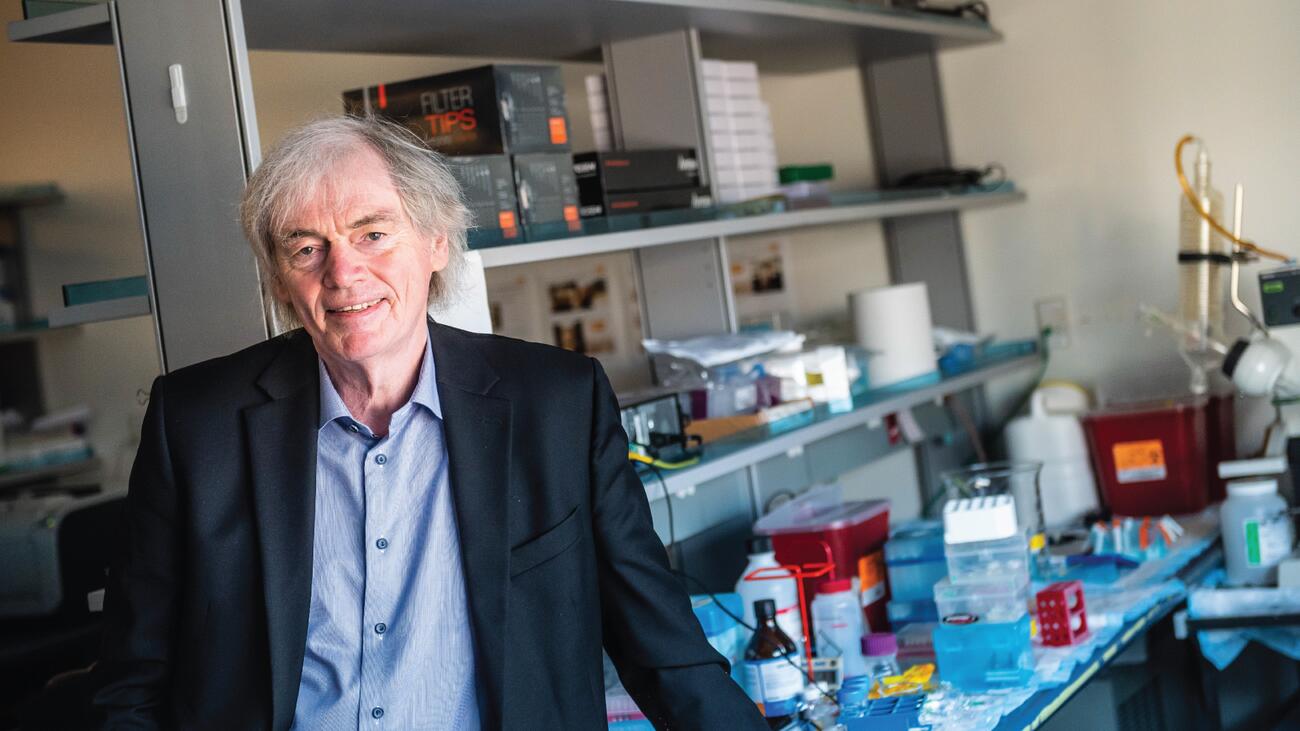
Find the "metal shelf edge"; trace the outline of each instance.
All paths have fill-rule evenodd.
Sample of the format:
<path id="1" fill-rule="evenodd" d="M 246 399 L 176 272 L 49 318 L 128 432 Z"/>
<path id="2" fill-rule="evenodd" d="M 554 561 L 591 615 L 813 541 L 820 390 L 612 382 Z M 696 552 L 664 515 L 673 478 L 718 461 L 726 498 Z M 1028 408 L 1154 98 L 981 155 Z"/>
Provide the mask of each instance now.
<path id="1" fill-rule="evenodd" d="M 862 9 L 844 8 L 779 0 L 618 0 L 622 2 L 637 2 L 704 10 L 718 10 L 742 14 L 762 15 L 820 22 L 830 25 L 850 26 L 931 36 L 937 39 L 947 39 L 971 42 L 999 40 L 1000 34 L 990 25 L 969 20 L 958 20 L 941 17 L 926 17 L 923 13 L 903 12 L 883 7 Z"/>
<path id="2" fill-rule="evenodd" d="M 12 42 L 39 42 L 93 44 L 112 44 L 112 33 L 109 7 L 107 3 L 102 3 L 30 19 L 11 21 L 8 25 L 8 39 Z"/>
<path id="3" fill-rule="evenodd" d="M 86 459 L 27 470 L 0 472 L 0 488 L 10 488 L 30 484 L 34 482 L 79 474 L 98 468 L 101 464 L 99 458 L 95 456 L 91 456 Z"/>
<path id="4" fill-rule="evenodd" d="M 515 265 L 715 238 L 852 222 L 918 215 L 1008 204 L 1025 200 L 1026 194 L 1020 191 L 958 195 L 912 200 L 880 202 L 802 210 L 632 230 L 628 231 L 479 249 L 485 268 Z"/>
<path id="5" fill-rule="evenodd" d="M 53 310 L 48 315 L 49 324 L 51 328 L 128 318 L 147 315 L 152 311 L 148 297 L 138 296 L 61 308 Z"/>
<path id="6" fill-rule="evenodd" d="M 698 466 L 664 474 L 664 483 L 674 495 L 703 483 L 800 446 L 881 419 L 886 415 L 982 384 L 992 379 L 1040 363 L 1040 355 L 1033 354 L 1012 359 L 936 383 L 904 392 L 815 424 L 793 430 L 716 460 Z M 657 480 L 645 485 L 648 500 L 652 502 L 663 497 L 663 486 Z"/>

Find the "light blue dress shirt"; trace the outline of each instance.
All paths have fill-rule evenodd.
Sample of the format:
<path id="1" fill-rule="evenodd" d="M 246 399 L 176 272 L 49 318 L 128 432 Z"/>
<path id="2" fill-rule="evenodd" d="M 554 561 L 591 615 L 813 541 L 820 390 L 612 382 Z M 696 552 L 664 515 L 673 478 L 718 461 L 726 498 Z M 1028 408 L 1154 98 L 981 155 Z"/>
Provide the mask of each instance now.
<path id="1" fill-rule="evenodd" d="M 447 455 L 432 353 L 428 343 L 412 399 L 393 414 L 388 435 L 380 438 L 350 415 L 321 362 L 315 525 L 310 613 L 302 674 L 293 727 L 301 729 L 474 729 L 479 727 L 472 635 L 448 475 Z"/>

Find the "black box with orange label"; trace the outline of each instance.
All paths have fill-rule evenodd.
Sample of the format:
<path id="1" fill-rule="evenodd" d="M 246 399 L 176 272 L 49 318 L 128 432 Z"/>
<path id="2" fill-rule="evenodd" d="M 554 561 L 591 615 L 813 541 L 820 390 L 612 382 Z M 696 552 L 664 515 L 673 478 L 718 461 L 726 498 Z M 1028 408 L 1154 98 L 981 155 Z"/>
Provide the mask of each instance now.
<path id="1" fill-rule="evenodd" d="M 506 155 L 450 156 L 447 163 L 460 184 L 464 201 L 472 216 L 470 239 L 471 247 L 515 242 L 520 239 L 516 190 L 510 158 Z"/>
<path id="2" fill-rule="evenodd" d="M 543 226 L 549 231 L 552 226 L 568 227 L 574 231 L 580 230 L 578 188 L 572 171 L 572 157 L 568 152 L 558 153 L 536 153 L 513 155 L 515 185 L 521 219 L 525 227 Z"/>
<path id="3" fill-rule="evenodd" d="M 491 65 L 344 92 L 345 109 L 349 114 L 386 116 L 406 125 L 435 149 L 447 155 L 480 155 L 567 151 L 570 147 L 563 81 L 558 67 L 546 65 Z"/>

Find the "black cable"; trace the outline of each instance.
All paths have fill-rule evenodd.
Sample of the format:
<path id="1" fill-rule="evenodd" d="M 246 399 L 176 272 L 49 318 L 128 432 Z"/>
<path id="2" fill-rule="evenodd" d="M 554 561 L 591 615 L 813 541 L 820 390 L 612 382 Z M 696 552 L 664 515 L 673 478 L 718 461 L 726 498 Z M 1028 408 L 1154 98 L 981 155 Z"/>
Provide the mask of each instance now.
<path id="1" fill-rule="evenodd" d="M 681 555 L 680 548 L 676 547 L 675 528 L 672 499 L 671 495 L 661 471 L 652 464 L 634 462 L 633 465 L 643 465 L 653 471 L 663 491 L 668 519 L 669 540 L 666 548 L 671 568 L 674 563 L 681 565 Z M 677 562 L 673 561 L 674 552 L 677 552 Z M 638 469 L 638 475 L 642 474 Z"/>
<path id="2" fill-rule="evenodd" d="M 707 586 L 699 579 L 681 570 L 674 570 L 673 573 L 696 584 L 700 590 L 710 597 L 720 610 L 738 624 L 752 633 L 757 633 L 758 629 L 744 621 L 744 619 L 733 614 Z M 836 698 L 824 691 L 819 684 L 814 681 L 813 685 L 821 695 L 827 699 L 838 708 L 839 704 Z M 787 655 L 780 656 L 803 674 L 805 669 Z"/>

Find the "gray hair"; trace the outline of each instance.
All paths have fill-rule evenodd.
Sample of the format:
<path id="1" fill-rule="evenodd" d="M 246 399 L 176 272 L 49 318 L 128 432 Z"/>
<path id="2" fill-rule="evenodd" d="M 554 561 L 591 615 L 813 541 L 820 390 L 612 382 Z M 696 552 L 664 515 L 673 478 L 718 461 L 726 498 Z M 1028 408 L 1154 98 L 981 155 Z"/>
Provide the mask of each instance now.
<path id="1" fill-rule="evenodd" d="M 277 258 L 277 238 L 297 210 L 310 203 L 309 197 L 341 161 L 367 148 L 378 154 L 385 164 L 406 214 L 418 231 L 431 237 L 445 235 L 449 246 L 448 266 L 431 277 L 428 302 L 442 304 L 453 295 L 461 268 L 471 214 L 462 199 L 460 186 L 442 156 L 428 148 L 420 138 L 399 124 L 374 117 L 334 116 L 313 121 L 288 133 L 267 153 L 249 181 L 240 204 L 240 217 L 244 232 L 261 269 L 264 293 L 281 322 L 291 328 L 302 325 L 290 304 L 276 300 L 270 286 L 280 275 L 280 264 Z"/>

